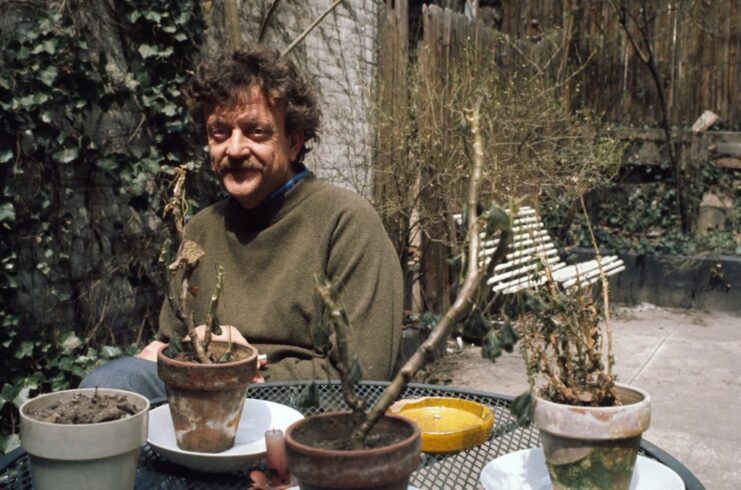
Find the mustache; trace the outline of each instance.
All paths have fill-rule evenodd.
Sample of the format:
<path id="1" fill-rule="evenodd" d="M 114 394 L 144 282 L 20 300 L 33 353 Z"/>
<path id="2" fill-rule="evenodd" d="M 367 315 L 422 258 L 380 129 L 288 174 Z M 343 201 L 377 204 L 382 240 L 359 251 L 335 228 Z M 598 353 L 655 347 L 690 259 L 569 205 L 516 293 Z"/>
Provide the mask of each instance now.
<path id="1" fill-rule="evenodd" d="M 256 159 L 252 157 L 241 159 L 236 159 L 228 157 L 224 157 L 218 164 L 216 169 L 219 173 L 230 170 L 254 170 L 263 171 L 263 165 Z"/>

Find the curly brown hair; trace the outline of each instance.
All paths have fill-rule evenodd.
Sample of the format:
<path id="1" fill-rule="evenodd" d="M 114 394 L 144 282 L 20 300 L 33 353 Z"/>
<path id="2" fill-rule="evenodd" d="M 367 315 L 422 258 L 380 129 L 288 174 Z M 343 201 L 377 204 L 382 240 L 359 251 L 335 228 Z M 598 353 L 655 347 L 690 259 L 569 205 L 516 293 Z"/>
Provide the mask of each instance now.
<path id="1" fill-rule="evenodd" d="M 249 86 L 256 85 L 261 87 L 273 107 L 281 108 L 285 112 L 286 133 L 291 134 L 297 131 L 303 132 L 304 142 L 296 159 L 299 163 L 319 139 L 318 135 L 321 118 L 321 112 L 318 107 L 316 94 L 306 78 L 291 61 L 281 57 L 278 51 L 260 44 L 252 44 L 237 50 L 204 60 L 196 69 L 195 75 L 185 90 L 185 96 L 195 121 L 203 121 L 217 107 L 227 107 L 236 102 L 241 91 Z"/>

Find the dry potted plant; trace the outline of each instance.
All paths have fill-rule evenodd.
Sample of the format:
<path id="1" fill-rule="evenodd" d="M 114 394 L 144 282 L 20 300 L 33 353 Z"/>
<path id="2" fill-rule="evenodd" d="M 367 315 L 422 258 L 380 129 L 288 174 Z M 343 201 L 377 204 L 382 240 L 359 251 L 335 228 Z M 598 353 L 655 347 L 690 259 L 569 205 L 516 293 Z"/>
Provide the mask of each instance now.
<path id="1" fill-rule="evenodd" d="M 173 215 L 179 241 L 178 251 L 174 260 L 170 260 L 169 253 L 170 243 L 166 243 L 160 258 L 165 274 L 166 297 L 174 314 L 183 324 L 188 335 L 185 340 L 174 334 L 167 345 L 161 348 L 157 356 L 158 374 L 165 384 L 178 447 L 183 450 L 203 452 L 221 452 L 233 446 L 235 437 L 248 387 L 257 370 L 257 351 L 252 347 L 231 342 L 230 336 L 226 341 L 213 340 L 213 334 L 220 335 L 222 331 L 215 315 L 223 283 L 223 268 L 218 267 L 216 283 L 204 323 L 204 334 L 198 336 L 191 306 L 192 297 L 198 292 L 191 287 L 190 278 L 204 252 L 198 244 L 184 237 L 185 196 L 185 167 L 177 169 L 172 198 L 164 211 Z"/>
<path id="2" fill-rule="evenodd" d="M 67 390 L 41 395 L 26 402 L 20 408 L 21 423 L 20 428 L 22 446 L 30 456 L 33 484 L 36 489 L 73 490 L 103 488 L 129 490 L 133 489 L 140 448 L 144 445 L 147 435 L 149 401 L 144 397 L 128 391 L 95 388 Z"/>
<path id="3" fill-rule="evenodd" d="M 406 385 L 427 362 L 441 343 L 445 341 L 455 325 L 468 315 L 477 299 L 477 294 L 495 266 L 505 254 L 511 235 L 510 219 L 499 207 L 493 206 L 480 217 L 477 211 L 484 155 L 480 124 L 479 103 L 475 109 L 466 113 L 473 139 L 473 157 L 466 204 L 468 246 L 465 278 L 451 307 L 434 327 L 426 340 L 399 371 L 374 406 L 368 407 L 367 402 L 355 394 L 353 387 L 362 376 L 361 368 L 349 349 L 348 335 L 352 327 L 344 310 L 336 301 L 329 281 L 321 277 L 316 278 L 316 290 L 328 313 L 331 327 L 318 328 L 315 337 L 316 346 L 330 352 L 328 358 L 340 375 L 342 390 L 349 411 L 327 413 L 306 418 L 287 428 L 285 439 L 289 470 L 298 479 L 301 489 L 343 488 L 406 489 L 411 473 L 418 468 L 420 461 L 420 432 L 414 423 L 400 417 L 387 414 L 387 410 L 402 394 Z M 479 260 L 482 226 L 485 221 L 489 232 L 501 231 L 502 235 L 496 252 L 488 263 Z M 329 342 L 332 331 L 335 336 L 334 343 Z"/>
<path id="4" fill-rule="evenodd" d="M 642 434 L 650 424 L 650 395 L 638 388 L 617 384 L 613 373 L 612 332 L 609 325 L 608 288 L 606 277 L 602 274 L 602 294 L 595 298 L 591 287 L 577 284 L 566 291 L 551 277 L 539 290 L 525 292 L 525 313 L 519 319 L 520 349 L 525 360 L 531 389 L 515 399 L 511 409 L 522 423 L 533 422 L 540 431 L 546 463 L 555 489 L 598 488 L 629 489 Z M 550 276 L 547 266 L 545 273 Z"/>

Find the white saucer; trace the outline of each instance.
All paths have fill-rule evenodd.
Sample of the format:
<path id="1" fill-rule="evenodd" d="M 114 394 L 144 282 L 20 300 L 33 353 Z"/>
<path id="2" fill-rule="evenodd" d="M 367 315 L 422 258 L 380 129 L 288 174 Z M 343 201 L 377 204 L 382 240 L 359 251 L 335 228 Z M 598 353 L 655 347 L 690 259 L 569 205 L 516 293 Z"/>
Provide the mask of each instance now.
<path id="1" fill-rule="evenodd" d="M 533 448 L 519 451 L 496 458 L 485 466 L 480 476 L 480 481 L 486 490 L 551 490 L 552 486 L 546 466 L 542 448 Z M 631 481 L 630 490 L 684 490 L 685 486 L 681 478 L 671 469 L 657 461 L 638 455 L 634 473 Z"/>
<path id="2" fill-rule="evenodd" d="M 246 471 L 265 456 L 266 449 L 264 435 L 267 430 L 274 429 L 284 430 L 292 423 L 303 418 L 301 413 L 290 407 L 269 401 L 246 399 L 244 405 L 234 445 L 231 449 L 218 453 L 208 453 L 185 451 L 177 447 L 169 406 L 165 404 L 150 411 L 148 436 L 147 441 L 155 452 L 164 458 L 181 465 L 205 472 L 223 472 Z"/>

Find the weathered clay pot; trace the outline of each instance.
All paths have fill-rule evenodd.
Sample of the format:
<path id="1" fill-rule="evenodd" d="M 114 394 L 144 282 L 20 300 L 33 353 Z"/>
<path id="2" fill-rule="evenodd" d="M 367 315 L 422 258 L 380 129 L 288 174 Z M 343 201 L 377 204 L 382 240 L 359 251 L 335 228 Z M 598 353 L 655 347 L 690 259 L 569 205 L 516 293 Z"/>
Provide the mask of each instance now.
<path id="1" fill-rule="evenodd" d="M 420 432 L 416 424 L 402 417 L 391 415 L 384 416 L 372 430 L 370 434 L 386 432 L 403 435 L 404 439 L 400 442 L 392 445 L 369 449 L 357 450 L 340 450 L 319 448 L 316 443 L 329 439 L 349 439 L 352 431 L 351 413 L 347 412 L 330 412 L 297 421 L 286 430 L 285 441 L 289 472 L 298 479 L 301 490 L 355 489 L 360 490 L 407 490 L 410 474 L 420 466 Z"/>
<path id="2" fill-rule="evenodd" d="M 233 344 L 232 348 L 238 360 L 226 363 L 204 364 L 177 361 L 165 356 L 163 346 L 158 353 L 158 374 L 165 384 L 178 447 L 188 451 L 215 453 L 229 449 L 234 445 L 234 441 L 248 387 L 257 370 L 257 350 L 253 347 Z M 227 342 L 214 341 L 208 349 L 219 356 L 228 346 Z"/>
<path id="3" fill-rule="evenodd" d="M 39 421 L 28 415 L 62 400 L 72 399 L 77 393 L 84 393 L 89 397 L 96 389 L 64 390 L 39 396 L 24 403 L 20 409 L 20 434 L 23 447 L 30 456 L 32 477 L 34 488 L 40 490 L 87 490 L 100 489 L 131 490 L 134 486 L 137 465 L 140 449 L 145 443 L 147 435 L 149 402 L 145 397 L 127 391 L 101 388 L 96 391 L 102 395 L 110 394 L 123 395 L 139 410 L 135 415 L 119 420 L 87 424 L 58 424 Z"/>
<path id="4" fill-rule="evenodd" d="M 643 432 L 648 429 L 650 422 L 650 395 L 641 389 L 616 384 L 616 396 L 623 405 L 610 407 L 586 407 L 565 405 L 551 402 L 536 396 L 534 424 L 540 431 L 546 462 L 554 489 L 596 489 L 607 488 L 619 490 L 629 488 Z"/>

